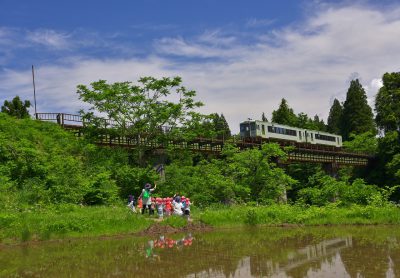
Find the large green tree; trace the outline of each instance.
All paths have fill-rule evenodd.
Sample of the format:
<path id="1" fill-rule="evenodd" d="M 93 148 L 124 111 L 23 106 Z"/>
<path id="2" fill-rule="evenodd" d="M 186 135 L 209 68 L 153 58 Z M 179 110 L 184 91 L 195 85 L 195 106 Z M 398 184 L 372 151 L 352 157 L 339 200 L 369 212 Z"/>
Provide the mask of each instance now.
<path id="1" fill-rule="evenodd" d="M 4 104 L 1 108 L 1 112 L 6 113 L 17 118 L 25 118 L 29 117 L 29 114 L 28 109 L 31 105 L 30 101 L 26 100 L 23 102 L 20 98 L 19 96 L 15 96 L 12 101 L 8 101 L 6 100 L 5 99 Z"/>
<path id="2" fill-rule="evenodd" d="M 371 107 L 367 104 L 367 97 L 365 91 L 360 83 L 358 79 L 351 81 L 349 89 L 348 88 L 346 99 L 343 105 L 343 113 L 341 119 L 341 128 L 343 140 L 348 140 L 351 133 L 358 134 L 364 133 L 370 131 L 375 133 L 376 131 Z"/>
<path id="3" fill-rule="evenodd" d="M 219 118 L 218 127 L 218 131 L 220 131 L 223 139 L 227 139 L 231 137 L 231 132 L 228 124 L 223 114 L 221 114 L 221 116 Z"/>
<path id="4" fill-rule="evenodd" d="M 400 183 L 400 100 L 400 72 L 386 73 L 382 77 L 383 83 L 383 87 L 381 87 L 376 97 L 375 106 L 377 126 L 384 131 L 385 136 L 379 139 L 378 151 L 379 149 L 378 158 L 379 164 L 377 165 L 378 170 L 374 171 L 378 183 L 386 182 L 384 184 L 395 185 Z"/>
<path id="5" fill-rule="evenodd" d="M 182 81 L 180 77 L 157 79 L 153 77 L 143 77 L 138 80 L 137 85 L 130 82 L 118 82 L 110 84 L 103 80 L 91 83 L 90 87 L 83 85 L 78 85 L 78 90 L 79 98 L 91 105 L 91 112 L 85 113 L 85 117 L 94 122 L 95 118 L 94 116 L 95 112 L 108 115 L 106 116 L 112 120 L 119 133 L 130 136 L 139 136 L 151 139 L 155 138 L 160 135 L 165 136 L 165 133 L 160 132 L 162 126 L 168 126 L 169 130 L 168 134 L 175 137 L 183 134 L 196 136 L 195 132 L 203 127 L 202 122 L 204 116 L 194 110 L 204 104 L 195 100 L 196 93 L 192 90 L 189 90 L 182 86 Z"/>
<path id="6" fill-rule="evenodd" d="M 379 128 L 383 129 L 385 132 L 392 131 L 400 131 L 400 72 L 396 72 L 392 73 L 385 73 L 382 78 L 383 82 L 383 87 L 381 87 L 376 97 L 375 105 L 376 117 L 376 122 Z"/>
<path id="7" fill-rule="evenodd" d="M 330 110 L 327 123 L 327 131 L 331 133 L 338 134 L 340 134 L 340 129 L 341 125 L 340 121 L 343 113 L 343 108 L 339 101 L 335 98 Z"/>
<path id="8" fill-rule="evenodd" d="M 291 126 L 296 126 L 297 124 L 297 118 L 292 108 L 290 108 L 287 102 L 283 97 L 280 104 L 280 105 L 278 109 L 273 111 L 272 114 L 272 122 Z"/>

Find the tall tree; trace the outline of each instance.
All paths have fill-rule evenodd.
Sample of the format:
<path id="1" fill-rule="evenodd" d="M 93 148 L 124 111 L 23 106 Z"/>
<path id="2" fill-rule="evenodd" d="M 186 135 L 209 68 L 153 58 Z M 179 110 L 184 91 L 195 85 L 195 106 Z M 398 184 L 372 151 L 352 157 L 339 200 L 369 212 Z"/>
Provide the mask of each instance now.
<path id="1" fill-rule="evenodd" d="M 329 116 L 328 115 L 327 130 L 328 132 L 336 134 L 341 134 L 340 123 L 343 111 L 343 108 L 339 101 L 335 98 L 335 99 L 330 109 Z"/>
<path id="2" fill-rule="evenodd" d="M 180 77 L 158 79 L 151 77 L 143 77 L 138 80 L 138 84 L 132 84 L 132 82 L 118 82 L 110 84 L 103 80 L 91 83 L 91 88 L 84 85 L 78 85 L 78 90 L 79 98 L 92 105 L 90 110 L 99 112 L 105 114 L 114 121 L 114 124 L 120 134 L 131 136 L 138 136 L 150 139 L 162 136 L 170 136 L 175 138 L 179 135 L 183 135 L 191 134 L 195 136 L 198 129 L 202 129 L 202 121 L 205 117 L 194 110 L 204 104 L 194 101 L 195 91 L 189 90 L 181 85 L 182 81 Z M 94 113 L 90 112 L 83 115 L 90 120 L 89 122 L 95 121 Z M 179 95 L 179 101 L 170 101 L 168 97 L 172 94 Z M 161 126 L 169 126 L 169 132 L 165 134 L 161 132 Z"/>
<path id="3" fill-rule="evenodd" d="M 315 115 L 313 120 L 312 121 L 313 127 L 314 125 L 315 130 L 322 131 L 326 131 L 327 128 L 323 120 L 324 119 L 319 119 L 319 116 L 317 115 Z"/>
<path id="4" fill-rule="evenodd" d="M 400 72 L 395 73 L 385 73 L 383 76 L 383 87 L 381 87 L 376 97 L 375 105 L 376 117 L 376 122 L 379 128 L 383 129 L 385 132 L 392 131 L 400 131 Z"/>
<path id="5" fill-rule="evenodd" d="M 221 124 L 223 128 L 223 134 L 225 139 L 230 138 L 231 136 L 231 132 L 229 126 L 229 125 L 226 120 L 223 114 L 221 114 L 220 118 Z"/>
<path id="6" fill-rule="evenodd" d="M 295 126 L 300 128 L 311 129 L 310 126 L 310 122 L 311 120 L 306 113 L 302 112 L 297 115 L 297 121 Z"/>
<path id="7" fill-rule="evenodd" d="M 273 111 L 272 114 L 272 122 L 291 126 L 296 126 L 297 121 L 297 117 L 294 113 L 292 108 L 290 108 L 287 102 L 283 97 L 280 104 L 280 105 L 278 109 Z"/>
<path id="8" fill-rule="evenodd" d="M 351 133 L 358 134 L 370 131 L 376 133 L 372 110 L 367 101 L 367 97 L 365 91 L 360 83 L 358 79 L 351 81 L 350 86 L 347 92 L 346 100 L 343 105 L 343 112 L 341 120 L 341 128 L 343 140 L 348 140 Z"/>
<path id="9" fill-rule="evenodd" d="M 28 109 L 31 105 L 30 101 L 26 100 L 23 103 L 19 97 L 20 96 L 15 96 L 12 101 L 8 101 L 6 100 L 5 99 L 4 104 L 1 108 L 1 112 L 6 113 L 17 118 L 25 118 L 29 117 L 29 114 Z"/>
<path id="10" fill-rule="evenodd" d="M 218 139 L 226 139 L 230 138 L 231 134 L 231 132 L 228 124 L 223 114 L 221 114 L 221 116 L 217 113 L 213 113 L 215 114 L 211 114 L 211 115 L 213 126 L 214 131 L 217 136 Z"/>
<path id="11" fill-rule="evenodd" d="M 267 116 L 266 118 L 264 111 L 262 114 L 261 120 L 265 122 L 268 122 Z"/>

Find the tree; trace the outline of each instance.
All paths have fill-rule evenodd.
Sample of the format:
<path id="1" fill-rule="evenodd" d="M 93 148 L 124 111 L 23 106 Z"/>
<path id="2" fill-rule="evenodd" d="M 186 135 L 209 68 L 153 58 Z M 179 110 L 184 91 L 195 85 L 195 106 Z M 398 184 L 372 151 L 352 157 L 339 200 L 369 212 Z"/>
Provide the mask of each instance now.
<path id="1" fill-rule="evenodd" d="M 295 126 L 300 128 L 309 129 L 310 129 L 310 122 L 311 120 L 306 113 L 302 112 L 297 115 L 297 121 Z"/>
<path id="2" fill-rule="evenodd" d="M 358 79 L 351 81 L 350 86 L 347 92 L 346 100 L 343 105 L 343 112 L 341 120 L 341 128 L 343 140 L 348 140 L 351 133 L 358 134 L 364 133 L 370 131 L 376 134 L 376 131 L 371 107 L 367 104 L 367 97 L 365 92 L 363 88 Z"/>
<path id="3" fill-rule="evenodd" d="M 283 98 L 278 109 L 273 111 L 272 114 L 272 122 L 291 126 L 296 126 L 297 120 L 297 118 L 293 111 L 293 109 L 289 107 L 287 101 Z"/>
<path id="4" fill-rule="evenodd" d="M 383 129 L 385 132 L 392 131 L 396 131 L 400 132 L 400 72 L 395 73 L 385 73 L 382 78 L 383 82 L 383 87 L 381 87 L 376 97 L 375 105 L 376 117 L 376 122 L 379 128 Z"/>
<path id="5" fill-rule="evenodd" d="M 262 114 L 261 120 L 265 122 L 268 122 L 267 116 L 266 118 L 264 111 Z"/>
<path id="6" fill-rule="evenodd" d="M 313 120 L 306 114 L 302 112 L 297 115 L 297 119 L 295 125 L 292 125 L 299 128 L 301 128 L 313 130 L 325 131 L 326 129 L 326 127 L 323 120 L 320 120 L 318 115 L 315 115 Z"/>
<path id="7" fill-rule="evenodd" d="M 231 136 L 231 132 L 228 124 L 223 114 L 221 114 L 220 119 L 220 124 L 222 127 L 223 135 L 225 139 L 230 138 Z"/>
<path id="8" fill-rule="evenodd" d="M 195 137 L 196 130 L 203 128 L 201 123 L 205 117 L 194 110 L 204 104 L 193 99 L 196 95 L 195 91 L 187 89 L 181 85 L 182 81 L 180 77 L 158 79 L 151 77 L 143 77 L 138 80 L 138 84 L 132 84 L 132 82 L 117 82 L 109 85 L 105 80 L 101 80 L 91 83 L 91 89 L 84 85 L 78 85 L 77 90 L 80 99 L 92 105 L 89 113 L 83 113 L 85 118 L 94 121 L 96 117 L 94 115 L 95 111 L 107 115 L 108 118 L 114 121 L 115 126 L 121 135 L 146 137 L 148 139 L 153 139 L 160 136 L 168 136 L 175 137 L 183 134 L 188 135 L 191 131 Z M 178 100 L 174 102 L 167 99 L 171 94 L 175 94 Z M 168 133 L 161 132 L 163 126 L 169 126 Z"/>
<path id="9" fill-rule="evenodd" d="M 322 118 L 321 120 L 320 120 L 318 115 L 315 115 L 313 120 L 312 121 L 312 125 L 313 123 L 314 130 L 322 131 L 326 131 L 326 126 Z"/>
<path id="10" fill-rule="evenodd" d="M 10 115 L 20 119 L 29 117 L 29 114 L 28 109 L 31 105 L 30 101 L 26 100 L 23 103 L 19 97 L 20 96 L 15 96 L 11 102 L 6 100 L 5 99 L 4 104 L 1 108 L 1 112 L 6 113 Z"/>
<path id="11" fill-rule="evenodd" d="M 336 134 L 340 134 L 340 121 L 342 116 L 343 110 L 343 108 L 339 101 L 335 98 L 333 103 L 330 109 L 329 116 L 328 115 L 327 130 L 328 132 Z"/>

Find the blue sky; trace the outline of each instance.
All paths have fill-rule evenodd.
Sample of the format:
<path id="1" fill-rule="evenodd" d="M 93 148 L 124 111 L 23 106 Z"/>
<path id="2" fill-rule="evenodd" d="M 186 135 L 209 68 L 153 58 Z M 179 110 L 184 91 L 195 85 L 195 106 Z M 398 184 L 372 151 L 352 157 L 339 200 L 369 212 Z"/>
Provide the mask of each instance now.
<path id="1" fill-rule="evenodd" d="M 395 1 L 210 1 L 147 0 L 143 1 L 23 1 L 0 0 L 0 103 L 18 94 L 24 99 L 32 99 L 30 67 L 33 63 L 36 67 L 38 111 L 74 113 L 85 106 L 79 101 L 75 92 L 77 84 L 88 84 L 99 79 L 112 81 L 135 81 L 141 76 L 182 76 L 186 86 L 197 91 L 199 99 L 205 103 L 202 112 L 207 113 L 217 112 L 225 115 L 233 131 L 237 132 L 239 122 L 250 117 L 257 120 L 264 111 L 269 119 L 271 111 L 277 108 L 282 97 L 286 98 L 296 113 L 304 112 L 312 116 L 316 114 L 326 119 L 334 98 L 344 101 L 349 79 L 360 78 L 372 105 L 377 91 L 381 85 L 380 78 L 386 71 L 400 71 L 400 3 Z"/>

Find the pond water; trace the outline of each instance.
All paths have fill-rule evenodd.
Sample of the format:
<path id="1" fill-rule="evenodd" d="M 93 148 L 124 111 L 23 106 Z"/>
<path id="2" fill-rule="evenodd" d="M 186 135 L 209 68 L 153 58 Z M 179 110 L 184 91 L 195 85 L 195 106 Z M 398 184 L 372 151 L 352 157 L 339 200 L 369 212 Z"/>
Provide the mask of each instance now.
<path id="1" fill-rule="evenodd" d="M 396 277 L 400 277 L 400 226 L 350 226 L 346 227 L 271 228 L 254 228 L 223 230 L 205 233 L 181 234 L 146 237 L 131 236 L 103 239 L 86 239 L 45 242 L 24 245 L 0 247 L 0 277 Z"/>

